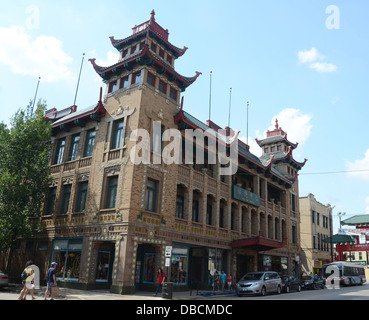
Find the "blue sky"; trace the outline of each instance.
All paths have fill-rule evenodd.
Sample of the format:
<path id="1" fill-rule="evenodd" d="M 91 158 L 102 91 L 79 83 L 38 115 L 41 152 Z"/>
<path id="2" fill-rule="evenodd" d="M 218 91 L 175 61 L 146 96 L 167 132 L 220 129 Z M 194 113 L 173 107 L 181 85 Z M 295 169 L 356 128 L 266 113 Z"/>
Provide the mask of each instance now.
<path id="1" fill-rule="evenodd" d="M 365 0 L 300 0 L 224 1 L 190 0 L 176 4 L 172 1 L 127 1 L 123 0 L 97 1 L 17 1 L 3 3 L 0 13 L 0 120 L 8 124 L 12 115 L 34 98 L 38 77 L 42 77 L 37 97 L 46 100 L 48 107 L 62 109 L 73 104 L 82 55 L 86 54 L 76 103 L 79 109 L 97 103 L 100 87 L 106 88 L 87 60 L 95 57 L 97 64 L 107 66 L 117 62 L 118 53 L 111 45 L 109 35 L 119 39 L 130 36 L 132 27 L 149 19 L 151 10 L 155 9 L 157 22 L 170 32 L 169 41 L 176 46 L 189 48 L 185 55 L 176 61 L 176 70 L 184 76 L 194 76 L 196 71 L 203 72 L 197 81 L 183 93 L 185 110 L 204 122 L 208 119 L 210 71 L 212 71 L 212 105 L 211 120 L 224 127 L 228 124 L 230 89 L 232 87 L 231 127 L 242 131 L 240 136 L 246 139 L 246 102 L 250 101 L 249 114 L 249 139 L 252 150 L 258 155 L 255 139 L 264 137 L 265 131 L 273 127 L 276 116 L 291 142 L 299 142 L 299 147 L 293 154 L 298 161 L 308 160 L 299 177 L 300 197 L 313 193 L 319 202 L 334 206 L 334 229 L 338 227 L 337 212 L 346 212 L 346 216 L 369 213 L 369 145 L 367 127 L 369 114 L 367 89 L 369 72 L 368 55 L 369 3 Z"/>

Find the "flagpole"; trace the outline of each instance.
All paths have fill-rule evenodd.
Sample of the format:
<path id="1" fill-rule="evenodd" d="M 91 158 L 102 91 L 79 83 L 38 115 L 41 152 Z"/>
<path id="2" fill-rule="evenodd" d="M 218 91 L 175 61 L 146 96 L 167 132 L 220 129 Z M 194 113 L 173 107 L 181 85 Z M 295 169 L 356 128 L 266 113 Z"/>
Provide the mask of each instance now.
<path id="1" fill-rule="evenodd" d="M 210 85 L 209 100 L 209 120 L 211 120 L 211 101 L 212 85 L 212 71 L 210 71 Z"/>
<path id="2" fill-rule="evenodd" d="M 31 114 L 33 114 L 33 112 L 34 108 L 37 95 L 40 81 L 41 77 L 40 78 L 39 76 L 37 85 L 34 99 L 31 111 Z"/>
<path id="3" fill-rule="evenodd" d="M 249 129 L 249 123 L 248 125 L 249 117 L 249 101 L 247 101 L 247 145 L 249 145 L 249 133 L 248 135 Z"/>
<path id="4" fill-rule="evenodd" d="M 76 91 L 73 105 L 75 105 L 78 91 L 80 79 L 82 68 L 84 60 L 85 53 L 83 53 L 83 55 L 81 65 L 78 79 Z"/>
<path id="5" fill-rule="evenodd" d="M 232 88 L 230 88 L 230 92 L 229 105 L 229 109 L 228 124 L 229 129 L 230 127 L 230 121 L 231 107 L 231 100 Z"/>

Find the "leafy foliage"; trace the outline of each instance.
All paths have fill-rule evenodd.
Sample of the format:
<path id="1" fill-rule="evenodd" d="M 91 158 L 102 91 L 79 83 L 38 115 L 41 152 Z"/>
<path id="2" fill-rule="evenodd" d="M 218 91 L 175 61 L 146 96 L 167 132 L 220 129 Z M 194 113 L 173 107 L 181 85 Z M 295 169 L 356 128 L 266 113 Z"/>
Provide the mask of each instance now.
<path id="1" fill-rule="evenodd" d="M 39 102 L 35 112 L 31 112 L 31 102 L 26 110 L 19 110 L 13 117 L 9 126 L 0 122 L 0 251 L 7 250 L 15 241 L 18 236 L 26 238 L 31 236 L 39 226 L 31 221 L 40 215 L 43 201 L 48 187 L 49 181 L 48 161 L 49 159 L 51 131 L 51 124 L 46 122 L 44 117 L 44 113 L 46 109 L 46 104 Z"/>

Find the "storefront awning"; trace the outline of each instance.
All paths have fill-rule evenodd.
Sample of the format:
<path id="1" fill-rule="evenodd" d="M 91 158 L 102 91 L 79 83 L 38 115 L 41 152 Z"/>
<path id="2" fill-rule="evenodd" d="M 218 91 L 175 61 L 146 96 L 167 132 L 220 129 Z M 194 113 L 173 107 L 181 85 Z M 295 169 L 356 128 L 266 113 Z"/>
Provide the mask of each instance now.
<path id="1" fill-rule="evenodd" d="M 287 239 L 286 237 L 283 242 L 281 242 L 265 238 L 259 235 L 260 236 L 240 240 L 236 240 L 232 242 L 232 248 L 248 248 L 259 251 L 265 251 L 284 247 L 286 245 Z"/>

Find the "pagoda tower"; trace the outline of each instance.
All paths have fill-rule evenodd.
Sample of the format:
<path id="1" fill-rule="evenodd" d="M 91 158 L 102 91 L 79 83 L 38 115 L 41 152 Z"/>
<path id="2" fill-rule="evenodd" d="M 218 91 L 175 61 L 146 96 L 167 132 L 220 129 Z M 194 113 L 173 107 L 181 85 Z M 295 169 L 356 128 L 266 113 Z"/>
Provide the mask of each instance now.
<path id="1" fill-rule="evenodd" d="M 267 138 L 260 140 L 256 139 L 256 141 L 262 149 L 262 155 L 259 159 L 264 162 L 268 162 L 278 170 L 282 174 L 287 178 L 293 180 L 297 179 L 298 172 L 306 163 L 307 159 L 304 160 L 304 162 L 300 162 L 296 161 L 293 157 L 293 152 L 297 147 L 299 143 L 294 143 L 290 142 L 287 138 L 287 133 L 280 127 L 278 123 L 278 118 L 275 121 L 275 127 L 273 131 L 267 130 Z"/>

